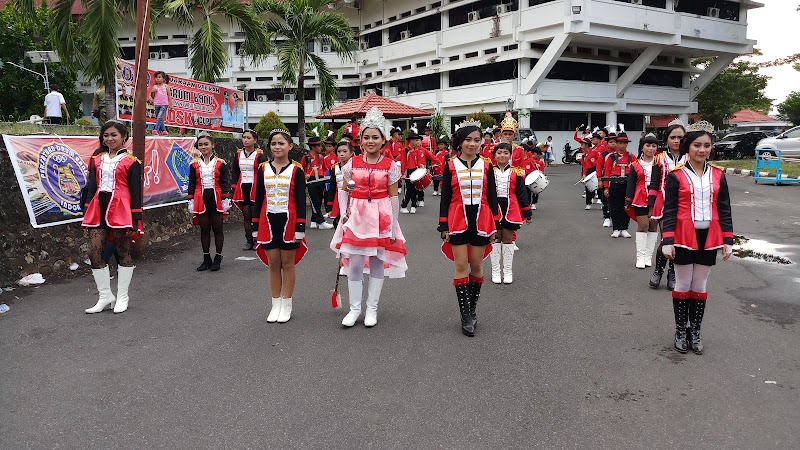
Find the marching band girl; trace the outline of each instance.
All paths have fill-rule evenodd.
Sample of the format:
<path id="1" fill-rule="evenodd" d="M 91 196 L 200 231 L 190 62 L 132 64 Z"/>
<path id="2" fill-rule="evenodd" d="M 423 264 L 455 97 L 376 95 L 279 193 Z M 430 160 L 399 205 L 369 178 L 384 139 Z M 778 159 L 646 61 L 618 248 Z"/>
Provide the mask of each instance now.
<path id="1" fill-rule="evenodd" d="M 450 139 L 454 150 L 460 151 L 460 156 L 452 159 L 446 165 L 443 173 L 439 223 L 438 229 L 444 241 L 443 252 L 455 262 L 453 285 L 456 291 L 461 318 L 462 333 L 467 336 L 474 337 L 476 322 L 476 306 L 483 282 L 483 260 L 486 255 L 486 247 L 494 238 L 496 231 L 496 221 L 500 219 L 498 210 L 497 193 L 490 160 L 479 156 L 481 137 L 480 122 L 464 122 Z"/>
<path id="2" fill-rule="evenodd" d="M 392 159 L 383 155 L 382 150 L 386 140 L 383 129 L 386 121 L 381 111 L 374 106 L 366 115 L 361 124 L 361 143 L 364 154 L 351 158 L 342 168 L 342 187 L 339 191 L 339 204 L 341 219 L 330 245 L 340 258 L 347 274 L 350 310 L 341 323 L 346 327 L 352 327 L 360 316 L 363 290 L 363 274 L 368 271 L 370 280 L 368 288 L 364 325 L 369 328 L 377 324 L 377 309 L 385 277 L 402 278 L 407 270 L 405 240 L 399 225 L 398 182 L 403 174 Z M 354 185 L 351 191 L 347 184 Z"/>
<path id="3" fill-rule="evenodd" d="M 520 228 L 522 223 L 530 224 L 532 215 L 527 187 L 524 183 L 525 171 L 521 168 L 511 167 L 510 162 L 512 147 L 507 143 L 501 143 L 494 147 L 494 157 L 497 164 L 493 169 L 497 194 L 497 198 L 501 219 L 497 225 L 500 243 L 493 245 L 490 256 L 492 269 L 492 282 L 498 284 L 502 282 L 506 284 L 513 284 L 513 265 L 514 247 L 513 238 L 514 232 Z M 501 275 L 501 256 L 502 258 L 502 278 Z"/>
<path id="4" fill-rule="evenodd" d="M 662 201 L 660 202 L 663 205 L 663 198 L 666 185 L 666 177 L 668 173 L 678 165 L 685 163 L 685 155 L 681 155 L 681 142 L 687 132 L 683 124 L 678 118 L 670 123 L 666 131 L 667 151 L 659 153 L 657 157 L 664 165 L 665 169 L 662 176 L 661 185 L 662 189 L 659 195 Z M 659 287 L 668 260 L 659 249 L 657 253 L 655 268 L 649 283 L 650 287 L 656 289 Z M 669 261 L 669 268 L 667 274 L 667 288 L 672 291 L 675 286 L 675 274 L 673 261 Z M 660 217 L 663 211 L 655 211 L 654 216 Z M 660 220 L 661 226 L 663 232 L 663 222 Z M 656 202 L 657 207 L 658 209 L 659 202 Z"/>
<path id="5" fill-rule="evenodd" d="M 342 169 L 353 155 L 353 149 L 349 141 L 343 140 L 336 145 L 336 152 L 338 159 L 338 161 L 330 171 L 331 180 L 335 181 L 335 187 L 336 191 L 334 195 L 330 216 L 334 221 L 334 227 L 338 226 L 340 219 L 340 210 L 338 198 L 339 194 L 339 189 L 343 186 L 342 184 L 343 178 Z"/>
<path id="6" fill-rule="evenodd" d="M 235 180 L 235 185 L 233 193 L 233 202 L 243 213 L 243 222 L 246 240 L 243 250 L 255 250 L 255 245 L 252 233 L 252 207 L 255 196 L 253 188 L 254 175 L 259 165 L 267 160 L 266 156 L 261 149 L 257 147 L 257 133 L 253 130 L 247 129 L 242 134 L 242 148 L 238 150 L 231 169 L 231 180 Z"/>
<path id="7" fill-rule="evenodd" d="M 715 264 L 718 250 L 722 249 L 723 261 L 731 257 L 734 237 L 729 192 L 724 171 L 708 164 L 707 159 L 712 149 L 713 126 L 707 122 L 703 121 L 688 126 L 686 135 L 681 144 L 681 152 L 687 154 L 686 165 L 679 165 L 667 176 L 663 226 L 663 254 L 675 263 L 676 285 L 672 293 L 674 314 L 676 324 L 675 349 L 683 354 L 690 348 L 697 354 L 703 354 L 704 348 L 700 334 L 707 298 L 707 283 L 711 268 Z"/>
<path id="8" fill-rule="evenodd" d="M 597 197 L 601 199 L 603 219 L 603 227 L 612 227 L 612 222 L 608 204 L 608 199 L 604 194 L 602 178 L 606 176 L 604 172 L 606 156 L 616 150 L 609 147 L 610 142 L 606 140 L 606 130 L 600 130 L 596 128 L 590 136 L 592 146 L 599 156 L 597 162 L 595 169 L 599 185 L 597 195 Z"/>
<path id="9" fill-rule="evenodd" d="M 448 148 L 448 144 L 446 140 L 446 136 L 442 135 L 437 142 L 437 151 L 435 154 L 435 161 L 431 167 L 431 173 L 434 177 L 433 182 L 433 190 L 434 188 L 433 196 L 438 196 L 440 191 L 441 176 L 442 176 L 444 170 L 444 166 L 450 158 L 450 152 Z"/>
<path id="10" fill-rule="evenodd" d="M 663 170 L 662 166 L 655 156 L 657 149 L 658 141 L 654 134 L 648 134 L 643 140 L 642 157 L 631 164 L 628 176 L 626 199 L 626 210 L 637 221 L 636 244 L 636 268 L 641 269 L 651 266 L 652 257 L 658 236 L 658 220 L 661 216 L 656 217 L 654 213 L 655 208 L 661 188 L 660 184 Z M 657 209 L 662 210 L 663 205 Z"/>
<path id="11" fill-rule="evenodd" d="M 88 230 L 89 244 L 88 252 L 94 278 L 99 294 L 98 302 L 91 308 L 85 310 L 86 313 L 97 313 L 112 307 L 115 313 L 121 313 L 127 310 L 129 299 L 128 291 L 135 266 L 131 252 L 131 239 L 143 234 L 142 219 L 141 162 L 123 147 L 129 136 L 128 129 L 121 121 L 109 120 L 101 127 L 99 137 L 100 149 L 90 162 L 82 208 L 85 212 L 82 226 Z M 111 291 L 109 267 L 103 260 L 103 250 L 109 235 L 113 235 L 118 254 L 118 288 L 116 299 Z"/>
<path id="12" fill-rule="evenodd" d="M 324 143 L 325 149 L 323 156 L 324 162 L 324 166 L 329 172 L 334 170 L 339 162 L 339 158 L 336 151 L 337 144 L 332 131 L 329 131 Z M 329 183 L 326 183 L 324 199 L 326 214 L 323 214 L 325 218 L 330 217 L 335 200 L 336 192 L 338 188 L 331 176 Z"/>
<path id="13" fill-rule="evenodd" d="M 278 129 L 271 131 L 268 142 L 274 158 L 272 162 L 262 163 L 256 173 L 256 193 L 252 220 L 255 227 L 253 234 L 259 247 L 257 251 L 260 259 L 269 267 L 269 282 L 271 294 L 271 309 L 267 319 L 268 323 L 284 323 L 290 320 L 296 277 L 296 264 L 303 258 L 307 249 L 304 241 L 306 219 L 305 174 L 301 165 L 289 159 L 289 153 L 293 146 L 293 141 L 288 131 Z"/>
<path id="14" fill-rule="evenodd" d="M 609 136 L 609 142 L 616 142 L 616 152 L 609 154 L 605 160 L 603 173 L 604 177 L 619 177 L 616 181 L 612 182 L 607 181 L 603 182 L 604 190 L 604 195 L 608 200 L 609 210 L 611 217 L 613 228 L 612 238 L 622 237 L 629 238 L 633 237 L 627 231 L 630 222 L 630 218 L 625 211 L 626 181 L 630 164 L 636 160 L 635 156 L 631 155 L 627 150 L 627 146 L 630 141 L 625 131 L 621 131 L 614 137 Z"/>
<path id="15" fill-rule="evenodd" d="M 579 138 L 580 146 L 582 154 L 581 164 L 582 168 L 582 178 L 596 172 L 597 162 L 601 155 L 592 146 L 591 140 L 587 138 Z M 591 191 L 585 187 L 585 210 L 590 210 L 594 197 L 595 191 Z M 578 132 L 576 128 L 575 136 L 578 141 L 577 134 Z"/>
<path id="16" fill-rule="evenodd" d="M 232 205 L 229 196 L 230 186 L 229 167 L 223 159 L 217 157 L 214 151 L 214 139 L 208 134 L 200 136 L 196 141 L 195 146 L 201 155 L 190 164 L 188 186 L 189 210 L 200 226 L 203 261 L 196 271 L 203 271 L 207 270 L 216 271 L 220 269 L 224 241 L 223 220 Z M 216 255 L 212 263 L 210 255 L 210 237 L 212 229 L 214 233 Z"/>

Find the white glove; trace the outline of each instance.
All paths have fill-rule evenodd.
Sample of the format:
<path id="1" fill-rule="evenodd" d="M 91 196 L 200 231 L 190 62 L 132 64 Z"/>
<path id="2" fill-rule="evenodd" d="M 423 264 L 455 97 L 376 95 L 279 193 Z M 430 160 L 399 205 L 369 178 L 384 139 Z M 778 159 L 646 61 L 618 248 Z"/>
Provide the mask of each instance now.
<path id="1" fill-rule="evenodd" d="M 224 212 L 228 212 L 231 208 L 231 206 L 232 204 L 230 199 L 223 199 L 222 202 L 222 204 Z"/>
<path id="2" fill-rule="evenodd" d="M 669 256 L 674 257 L 675 253 L 674 245 L 663 245 L 662 249 L 662 253 L 666 256 Z"/>
<path id="3" fill-rule="evenodd" d="M 189 199 L 191 200 L 188 200 L 188 209 L 189 213 L 193 215 L 194 213 L 194 203 L 193 199 Z"/>
<path id="4" fill-rule="evenodd" d="M 297 241 L 302 241 L 305 237 L 305 233 L 303 232 L 295 232 L 294 237 L 296 242 Z"/>
<path id="5" fill-rule="evenodd" d="M 398 196 L 391 196 L 390 199 L 392 210 L 392 221 L 391 238 L 396 240 L 397 236 L 397 231 L 399 228 L 399 209 L 400 209 Z"/>
<path id="6" fill-rule="evenodd" d="M 258 232 L 259 231 L 255 230 L 251 232 L 251 234 L 253 238 L 257 238 Z"/>
<path id="7" fill-rule="evenodd" d="M 733 248 L 731 245 L 725 244 L 723 246 L 723 256 L 728 257 L 733 254 Z"/>

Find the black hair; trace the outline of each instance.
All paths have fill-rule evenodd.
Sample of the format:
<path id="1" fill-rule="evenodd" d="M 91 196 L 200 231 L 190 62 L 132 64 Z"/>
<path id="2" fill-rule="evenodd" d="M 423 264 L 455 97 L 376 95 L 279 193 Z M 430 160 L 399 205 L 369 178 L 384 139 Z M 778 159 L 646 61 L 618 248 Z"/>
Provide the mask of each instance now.
<path id="1" fill-rule="evenodd" d="M 288 131 L 282 130 L 276 130 L 271 133 L 270 134 L 267 142 L 269 146 L 270 145 L 274 136 L 279 134 L 284 136 L 285 137 L 289 144 L 293 144 L 293 141 L 291 136 Z"/>
<path id="2" fill-rule="evenodd" d="M 342 146 L 346 146 L 351 153 L 354 153 L 354 149 L 352 145 L 348 140 L 344 139 L 343 139 L 336 143 L 336 145 L 335 152 L 338 153 L 338 149 Z"/>
<path id="3" fill-rule="evenodd" d="M 693 131 L 686 134 L 681 142 L 680 148 L 679 150 L 681 155 L 689 153 L 688 152 L 691 144 L 701 136 L 706 135 L 713 140 L 713 134 L 702 130 Z"/>
<path id="4" fill-rule="evenodd" d="M 207 139 L 212 144 L 212 148 L 215 144 L 215 141 L 213 137 L 209 134 L 205 133 L 204 134 L 200 134 L 197 138 L 194 144 L 194 147 L 199 149 L 198 144 L 201 139 Z"/>
<path id="5" fill-rule="evenodd" d="M 506 150 L 510 153 L 512 153 L 513 149 L 512 145 L 508 143 L 503 142 L 503 143 L 498 144 L 493 148 L 492 153 L 494 156 L 498 150 Z"/>
<path id="6" fill-rule="evenodd" d="M 482 135 L 482 137 L 484 137 L 488 135 L 488 136 L 492 137 L 493 135 L 493 133 L 489 131 L 484 131 Z"/>
<path id="7" fill-rule="evenodd" d="M 459 128 L 453 135 L 451 139 L 452 145 L 454 149 L 461 150 L 461 145 L 466 138 L 472 133 L 476 131 L 481 131 L 479 127 L 472 125 Z"/>
<path id="8" fill-rule="evenodd" d="M 684 126 L 680 124 L 674 124 L 670 126 L 669 126 L 666 131 L 664 136 L 666 141 L 667 140 L 668 140 L 669 135 L 676 129 L 682 129 L 686 134 L 686 130 Z"/>
<path id="9" fill-rule="evenodd" d="M 364 132 L 368 129 L 374 129 L 378 131 L 379 131 L 380 135 L 386 140 L 386 136 L 383 131 L 383 130 L 377 127 L 365 127 L 360 130 L 360 135 L 356 137 L 353 138 L 355 139 L 359 139 L 360 141 L 360 136 L 363 136 Z"/>
<path id="10" fill-rule="evenodd" d="M 245 133 L 249 133 L 252 135 L 253 139 L 257 141 L 258 139 L 258 135 L 256 131 L 252 129 L 247 129 L 243 131 L 242 134 L 243 136 Z"/>
<path id="11" fill-rule="evenodd" d="M 358 115 L 352 115 L 350 119 L 351 122 L 357 122 L 358 118 Z"/>
<path id="12" fill-rule="evenodd" d="M 103 137 L 104 133 L 110 128 L 114 128 L 124 137 L 123 144 L 128 140 L 129 136 L 129 131 L 125 123 L 117 120 L 109 120 L 102 125 L 100 129 L 99 136 L 100 147 L 96 153 L 107 152 L 109 151 L 108 147 L 105 145 Z"/>
<path id="13" fill-rule="evenodd" d="M 53 91 L 57 91 L 59 90 L 59 86 L 60 85 L 54 83 L 50 84 L 50 90 Z"/>
<path id="14" fill-rule="evenodd" d="M 156 71 L 153 76 L 154 81 L 155 79 L 158 75 L 162 75 L 166 84 L 169 84 L 170 80 L 170 77 L 163 71 Z"/>

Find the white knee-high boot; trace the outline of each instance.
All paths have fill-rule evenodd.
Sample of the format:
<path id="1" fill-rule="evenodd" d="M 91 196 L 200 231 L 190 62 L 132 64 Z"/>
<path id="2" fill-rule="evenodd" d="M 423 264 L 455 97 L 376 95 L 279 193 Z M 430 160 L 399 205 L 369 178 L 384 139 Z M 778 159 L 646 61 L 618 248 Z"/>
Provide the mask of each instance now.
<path id="1" fill-rule="evenodd" d="M 362 296 L 363 290 L 363 280 L 355 281 L 348 280 L 348 289 L 350 310 L 343 320 L 342 325 L 346 327 L 352 327 L 355 323 L 360 315 L 361 311 Z"/>
<path id="2" fill-rule="evenodd" d="M 636 263 L 635 267 L 639 269 L 645 269 L 645 256 L 647 244 L 648 236 L 648 232 L 640 232 L 636 231 Z"/>
<path id="3" fill-rule="evenodd" d="M 120 266 L 118 268 L 118 286 L 116 306 L 114 308 L 114 313 L 121 313 L 126 311 L 128 307 L 129 299 L 128 291 L 129 287 L 135 267 L 135 266 L 128 267 Z"/>
<path id="4" fill-rule="evenodd" d="M 652 267 L 652 261 L 655 249 L 658 242 L 659 232 L 655 231 L 656 232 L 648 232 L 647 237 L 647 244 L 645 256 L 645 267 Z"/>
<path id="5" fill-rule="evenodd" d="M 377 324 L 377 309 L 384 280 L 384 278 L 376 278 L 370 277 L 368 289 L 368 296 L 366 304 L 367 307 L 365 315 L 364 324 L 367 327 L 372 327 Z"/>
<path id="6" fill-rule="evenodd" d="M 92 273 L 99 293 L 99 298 L 95 306 L 85 310 L 86 313 L 91 314 L 100 312 L 109 307 L 114 308 L 116 300 L 111 290 L 110 283 L 110 278 L 109 267 L 106 266 L 100 269 L 92 269 Z"/>
<path id="7" fill-rule="evenodd" d="M 514 243 L 510 244 L 502 244 L 503 270 L 503 281 L 505 284 L 509 284 L 513 283 L 513 267 L 514 247 Z"/>
<path id="8" fill-rule="evenodd" d="M 498 284 L 502 283 L 501 272 L 501 264 L 502 244 L 493 244 L 491 254 L 490 252 L 491 270 L 491 279 L 493 283 Z"/>

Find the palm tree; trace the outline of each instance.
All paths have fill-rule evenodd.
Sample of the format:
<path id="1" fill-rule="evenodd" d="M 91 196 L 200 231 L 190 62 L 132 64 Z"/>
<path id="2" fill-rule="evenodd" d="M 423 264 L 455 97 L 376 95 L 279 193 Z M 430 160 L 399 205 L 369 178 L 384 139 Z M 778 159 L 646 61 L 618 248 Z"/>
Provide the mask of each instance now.
<path id="1" fill-rule="evenodd" d="M 346 18 L 340 13 L 331 11 L 328 6 L 336 2 L 333 0 L 253 0 L 252 5 L 255 12 L 266 17 L 265 29 L 269 36 L 271 52 L 277 55 L 282 88 L 296 87 L 296 98 L 298 102 L 298 137 L 302 149 L 305 142 L 305 93 L 304 76 L 313 70 L 318 76 L 321 94 L 321 105 L 323 110 L 331 109 L 336 97 L 336 81 L 324 59 L 317 55 L 308 51 L 307 46 L 309 42 L 319 41 L 331 46 L 334 52 L 342 59 L 352 59 L 356 43 L 353 32 Z"/>

